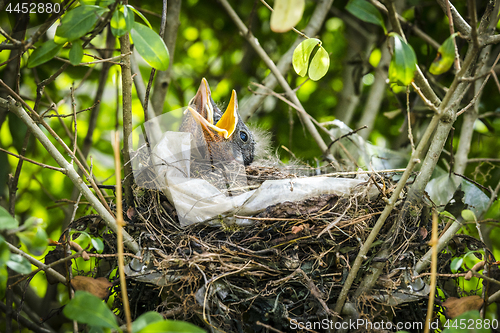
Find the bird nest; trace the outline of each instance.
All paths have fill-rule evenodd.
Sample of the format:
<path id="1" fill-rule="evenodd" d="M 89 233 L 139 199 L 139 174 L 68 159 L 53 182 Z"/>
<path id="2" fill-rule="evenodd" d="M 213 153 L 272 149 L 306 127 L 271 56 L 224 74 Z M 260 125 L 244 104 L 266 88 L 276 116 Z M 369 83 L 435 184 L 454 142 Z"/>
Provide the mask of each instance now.
<path id="1" fill-rule="evenodd" d="M 363 319 L 369 322 L 409 320 L 423 322 L 425 318 L 426 297 L 418 294 L 401 297 L 401 292 L 411 290 L 409 268 L 429 248 L 420 232 L 412 239 L 397 238 L 392 245 L 393 253 L 389 260 L 375 257 L 399 214 L 395 208 L 380 232 L 379 241 L 374 243 L 351 289 L 353 295 L 374 265 L 382 266 L 382 274 L 371 290 L 348 300 L 343 313 L 337 314 L 332 310 L 358 252 L 386 204 L 383 198 L 388 197 L 394 185 L 392 173 L 379 173 L 368 178 L 348 195 L 322 194 L 299 201 L 285 201 L 271 205 L 254 216 L 236 216 L 248 222 L 244 225 L 226 223 L 222 218 L 216 223 L 195 223 L 182 228 L 174 205 L 161 190 L 139 187 L 135 187 L 135 206 L 125 209 L 126 230 L 143 249 L 136 259 L 129 260 L 126 269 L 128 290 L 133 318 L 153 309 L 168 318 L 190 321 L 214 332 L 254 332 L 267 331 L 271 327 L 280 331 L 293 331 L 301 323 L 325 323 L 335 317 L 353 320 Z M 293 177 L 275 168 L 247 167 L 247 174 L 254 187 L 270 178 Z M 114 253 L 116 248 L 115 240 L 105 228 L 98 228 L 94 222 L 88 232 L 105 239 L 106 253 Z M 365 194 L 368 186 L 376 186 L 378 195 L 370 197 Z M 115 297 L 115 307 L 121 309 L 121 297 Z M 327 326 L 309 326 L 315 331 L 323 331 Z M 104 258 L 105 263 L 116 265 L 115 259 Z"/>

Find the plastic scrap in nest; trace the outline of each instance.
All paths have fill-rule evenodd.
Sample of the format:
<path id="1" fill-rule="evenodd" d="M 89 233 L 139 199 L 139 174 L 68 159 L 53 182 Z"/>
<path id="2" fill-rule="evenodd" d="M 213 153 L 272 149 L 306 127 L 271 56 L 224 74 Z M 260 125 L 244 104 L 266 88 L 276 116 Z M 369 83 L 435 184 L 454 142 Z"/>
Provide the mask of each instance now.
<path id="1" fill-rule="evenodd" d="M 251 220 L 236 216 L 253 216 L 270 206 L 287 201 L 293 202 L 324 194 L 334 194 L 340 196 L 350 196 L 356 194 L 367 195 L 370 200 L 376 198 L 379 193 L 376 187 L 368 182 L 366 176 L 355 179 L 349 178 L 333 178 L 320 176 L 271 180 L 266 180 L 256 189 L 249 187 L 242 159 L 237 157 L 232 161 L 217 160 L 214 154 L 209 161 L 202 159 L 210 144 L 203 140 L 196 140 L 192 133 L 178 131 L 183 118 L 190 114 L 177 110 L 150 120 L 132 134 L 131 141 L 136 150 L 131 153 L 135 179 L 139 186 L 163 191 L 176 210 L 181 227 L 203 222 L 245 225 L 252 224 Z"/>

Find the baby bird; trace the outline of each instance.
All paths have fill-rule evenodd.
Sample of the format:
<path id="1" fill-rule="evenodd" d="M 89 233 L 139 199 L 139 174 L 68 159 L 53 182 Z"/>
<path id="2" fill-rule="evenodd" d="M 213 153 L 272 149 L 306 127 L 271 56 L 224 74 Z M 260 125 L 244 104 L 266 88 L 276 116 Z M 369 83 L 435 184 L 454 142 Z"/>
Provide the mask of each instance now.
<path id="1" fill-rule="evenodd" d="M 189 103 L 188 108 L 185 112 L 182 121 L 180 131 L 189 132 L 193 134 L 195 142 L 201 147 L 207 147 L 202 152 L 203 158 L 215 162 L 229 162 L 235 160 L 242 163 L 246 166 L 252 163 L 254 158 L 255 146 L 255 141 L 253 135 L 242 120 L 238 112 L 238 104 L 235 90 L 234 89 L 229 103 L 224 113 L 219 109 L 211 97 L 211 92 L 207 81 L 204 77 L 196 94 Z"/>

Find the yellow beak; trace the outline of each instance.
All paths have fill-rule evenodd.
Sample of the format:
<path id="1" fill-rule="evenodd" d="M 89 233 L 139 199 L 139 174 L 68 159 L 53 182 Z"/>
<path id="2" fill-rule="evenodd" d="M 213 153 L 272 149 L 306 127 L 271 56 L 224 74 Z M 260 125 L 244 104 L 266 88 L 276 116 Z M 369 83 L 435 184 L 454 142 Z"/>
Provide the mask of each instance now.
<path id="1" fill-rule="evenodd" d="M 200 124 L 205 130 L 211 129 L 217 133 L 225 139 L 229 139 L 235 130 L 238 122 L 238 106 L 236 93 L 233 89 L 229 104 L 226 110 L 217 123 L 214 126 L 214 112 L 211 101 L 211 91 L 205 78 L 203 78 L 197 93 L 189 103 L 188 109 L 192 115 Z"/>

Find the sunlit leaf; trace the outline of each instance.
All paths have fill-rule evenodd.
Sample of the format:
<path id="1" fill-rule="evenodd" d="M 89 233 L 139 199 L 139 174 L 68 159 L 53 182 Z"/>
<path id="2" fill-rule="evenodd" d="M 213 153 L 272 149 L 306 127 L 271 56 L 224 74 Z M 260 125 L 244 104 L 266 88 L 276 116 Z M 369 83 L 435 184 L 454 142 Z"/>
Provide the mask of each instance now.
<path id="1" fill-rule="evenodd" d="M 450 264 L 450 268 L 453 273 L 456 273 L 461 267 L 463 263 L 463 258 L 461 257 L 457 258 L 453 258 L 453 259 Z"/>
<path id="2" fill-rule="evenodd" d="M 111 30 L 114 36 L 118 37 L 123 36 L 126 32 L 130 32 L 131 29 L 134 22 L 134 12 L 127 6 L 122 6 L 116 10 L 113 14 L 110 24 Z"/>
<path id="3" fill-rule="evenodd" d="M 461 214 L 462 218 L 466 221 L 475 221 L 476 219 L 475 213 L 470 210 L 466 209 L 461 212 Z"/>
<path id="4" fill-rule="evenodd" d="M 32 68 L 40 65 L 52 59 L 60 51 L 63 46 L 62 44 L 57 44 L 52 40 L 48 40 L 40 47 L 35 50 L 31 55 L 28 61 L 28 68 Z"/>
<path id="5" fill-rule="evenodd" d="M 27 274 L 31 273 L 31 265 L 29 261 L 27 259 L 20 255 L 16 254 L 11 254 L 9 259 L 6 264 L 7 266 L 8 267 L 17 272 L 21 274 Z"/>
<path id="6" fill-rule="evenodd" d="M 70 41 L 72 41 L 81 37 L 90 32 L 94 25 L 102 14 L 108 11 L 108 9 L 93 5 L 82 5 L 67 12 L 63 17 L 61 21 L 61 25 L 57 27 L 56 34 L 57 36 L 65 38 Z"/>
<path id="7" fill-rule="evenodd" d="M 163 319 L 162 314 L 161 316 L 158 312 L 150 311 L 145 313 L 140 316 L 133 322 L 132 327 L 132 332 L 138 332 L 150 324 L 155 322 L 162 321 Z"/>
<path id="8" fill-rule="evenodd" d="M 69 59 L 72 65 L 78 65 L 81 61 L 83 57 L 83 53 L 82 42 L 79 40 L 77 40 L 72 43 L 72 46 L 69 53 Z"/>
<path id="9" fill-rule="evenodd" d="M 430 67 L 429 72 L 434 75 L 438 75 L 444 73 L 450 69 L 453 64 L 455 58 L 454 45 L 454 38 L 457 34 L 457 32 L 446 39 L 443 44 L 439 47 L 437 55 Z"/>
<path id="10" fill-rule="evenodd" d="M 327 73 L 330 64 L 330 60 L 328 52 L 320 45 L 319 48 L 313 58 L 310 64 L 309 69 L 309 76 L 312 80 L 316 81 L 323 77 Z"/>
<path id="11" fill-rule="evenodd" d="M 0 230 L 13 229 L 14 229 L 18 227 L 18 223 L 9 213 L 6 209 L 0 206 Z"/>
<path id="12" fill-rule="evenodd" d="M 290 30 L 301 20 L 303 13 L 305 5 L 305 0 L 275 0 L 274 5 L 273 11 L 271 15 L 270 26 L 272 31 L 280 33 L 285 32 Z"/>
<path id="13" fill-rule="evenodd" d="M 382 27 L 385 33 L 387 32 L 383 18 L 381 14 L 374 5 L 369 2 L 365 0 L 350 0 L 346 6 L 346 10 L 350 12 L 352 15 L 365 22 L 372 23 L 378 25 Z"/>
<path id="14" fill-rule="evenodd" d="M 133 333 L 205 333 L 206 331 L 190 323 L 182 321 L 166 320 L 162 320 L 164 321 L 160 321 L 152 323 L 138 331 Z"/>
<path id="15" fill-rule="evenodd" d="M 63 313 L 67 318 L 78 321 L 78 322 L 94 326 L 117 329 L 118 327 L 114 314 L 101 299 L 87 292 L 81 291 L 76 291 L 75 296 L 64 308 Z"/>
<path id="16" fill-rule="evenodd" d="M 131 34 L 133 42 L 137 51 L 149 65 L 160 70 L 166 70 L 169 65 L 169 53 L 164 42 L 157 33 L 145 26 L 136 22 L 134 22 Z"/>
<path id="17" fill-rule="evenodd" d="M 91 242 L 93 246 L 99 254 L 100 253 L 104 250 L 104 245 L 101 239 L 97 238 L 93 238 L 92 237 Z"/>
<path id="18" fill-rule="evenodd" d="M 321 40 L 314 38 L 309 38 L 300 43 L 296 48 L 293 53 L 292 61 L 293 67 L 297 74 L 303 77 L 307 74 L 309 67 L 310 58 L 312 53 L 316 46 L 321 46 Z"/>
<path id="19" fill-rule="evenodd" d="M 400 82 L 404 85 L 409 85 L 413 80 L 417 64 L 416 60 L 416 56 L 414 51 L 412 47 L 403 40 L 398 34 L 394 33 L 389 33 L 390 36 L 394 37 L 394 52 L 390 63 L 389 72 L 389 77 L 390 81 L 396 83 Z"/>
<path id="20" fill-rule="evenodd" d="M 125 6 L 127 7 L 140 17 L 147 25 L 151 30 L 152 28 L 152 27 L 150 23 L 144 15 L 132 6 L 128 5 Z"/>

